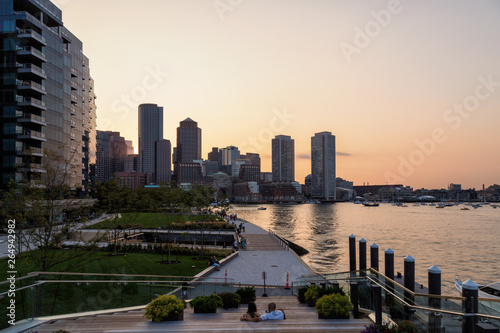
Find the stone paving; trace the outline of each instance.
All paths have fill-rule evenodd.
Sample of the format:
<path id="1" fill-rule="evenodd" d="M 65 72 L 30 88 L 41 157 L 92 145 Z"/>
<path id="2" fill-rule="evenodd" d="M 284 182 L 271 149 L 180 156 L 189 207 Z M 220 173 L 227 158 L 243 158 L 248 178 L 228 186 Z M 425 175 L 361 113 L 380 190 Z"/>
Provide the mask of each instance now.
<path id="1" fill-rule="evenodd" d="M 263 272 L 266 272 L 266 285 L 279 286 L 285 287 L 286 283 L 287 273 L 289 274 L 289 284 L 301 277 L 305 275 L 310 275 L 315 273 L 292 251 L 288 251 L 284 248 L 265 230 L 251 223 L 245 222 L 246 230 L 242 235 L 248 239 L 247 250 L 239 250 L 239 255 L 230 262 L 222 267 L 220 271 L 216 271 L 209 276 L 223 279 L 227 268 L 227 277 L 234 283 L 239 283 L 247 285 L 261 285 L 264 283 L 263 278 Z M 244 221 L 237 220 L 237 224 Z"/>

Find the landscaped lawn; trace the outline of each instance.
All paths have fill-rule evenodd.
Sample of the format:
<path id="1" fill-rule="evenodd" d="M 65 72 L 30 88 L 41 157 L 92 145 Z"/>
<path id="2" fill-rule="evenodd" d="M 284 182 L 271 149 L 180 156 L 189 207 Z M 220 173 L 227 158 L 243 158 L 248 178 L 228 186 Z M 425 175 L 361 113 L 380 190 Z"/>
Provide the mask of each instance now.
<path id="1" fill-rule="evenodd" d="M 94 257 L 93 261 L 70 271 L 77 273 L 90 273 L 153 275 L 182 276 L 178 278 L 138 277 L 99 276 L 87 275 L 83 276 L 61 275 L 62 274 L 40 276 L 38 280 L 62 282 L 48 282 L 33 290 L 27 289 L 16 293 L 16 308 L 17 318 L 29 316 L 33 313 L 33 304 L 35 304 L 35 316 L 43 316 L 142 305 L 146 304 L 160 294 L 164 294 L 182 285 L 183 276 L 191 277 L 208 267 L 207 260 L 194 260 L 192 256 L 171 256 L 172 261 L 177 259 L 181 262 L 177 264 L 159 264 L 162 259 L 162 254 L 128 253 L 124 255 L 113 256 L 108 252 L 98 252 Z M 16 262 L 16 271 L 23 276 L 32 271 L 25 260 L 19 258 Z M 7 259 L 0 261 L 1 272 L 0 277 L 5 282 L 7 269 Z M 65 270 L 66 266 L 61 264 L 52 268 L 51 272 L 59 272 Z M 9 298 L 5 297 L 0 300 L 0 307 L 8 305 Z M 31 279 L 23 281 L 23 286 L 33 283 L 35 279 Z M 2 285 L 0 292 L 6 292 L 9 285 Z M 153 284 L 147 281 L 173 281 L 173 283 L 167 282 L 157 282 Z M 85 281 L 77 284 L 76 280 Z M 66 283 L 61 281 L 76 281 Z M 168 259 L 165 254 L 163 260 Z M 41 313 L 37 310 L 41 306 Z M 37 302 L 42 299 L 41 305 Z M 21 287 L 18 282 L 17 287 Z M 104 281 L 100 283 L 96 281 Z"/>

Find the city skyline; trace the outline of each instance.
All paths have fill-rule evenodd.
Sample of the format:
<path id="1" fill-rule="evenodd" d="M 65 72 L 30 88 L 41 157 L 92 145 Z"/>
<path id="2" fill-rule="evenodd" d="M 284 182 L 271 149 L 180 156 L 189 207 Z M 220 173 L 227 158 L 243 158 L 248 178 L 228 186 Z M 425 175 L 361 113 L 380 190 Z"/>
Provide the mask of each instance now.
<path id="1" fill-rule="evenodd" d="M 271 138 L 282 133 L 295 138 L 296 179 L 302 182 L 310 170 L 310 138 L 313 133 L 330 130 L 337 138 L 337 175 L 358 184 L 402 183 L 418 188 L 444 188 L 450 183 L 460 183 L 466 188 L 498 183 L 499 155 L 494 153 L 499 141 L 500 69 L 496 65 L 500 50 L 495 33 L 500 28 L 499 5 L 490 1 L 419 2 L 401 1 L 347 2 L 333 1 L 242 1 L 225 11 L 217 10 L 213 2 L 147 1 L 139 5 L 125 0 L 118 6 L 112 2 L 74 1 L 56 3 L 64 12 L 64 23 L 85 43 L 99 97 L 98 130 L 120 131 L 125 138 L 137 140 L 137 106 L 148 101 L 165 107 L 164 137 L 173 141 L 177 121 L 189 117 L 196 119 L 204 132 L 202 158 L 206 157 L 212 147 L 238 146 L 241 152 L 258 152 L 262 159 L 262 171 L 271 171 Z M 90 15 L 98 22 L 105 22 L 111 12 L 115 18 L 105 35 L 99 23 L 89 27 L 86 17 Z M 110 67 L 109 54 L 120 53 Z M 146 37 L 137 26 L 148 27 Z M 110 44 L 108 34 L 115 36 Z"/>

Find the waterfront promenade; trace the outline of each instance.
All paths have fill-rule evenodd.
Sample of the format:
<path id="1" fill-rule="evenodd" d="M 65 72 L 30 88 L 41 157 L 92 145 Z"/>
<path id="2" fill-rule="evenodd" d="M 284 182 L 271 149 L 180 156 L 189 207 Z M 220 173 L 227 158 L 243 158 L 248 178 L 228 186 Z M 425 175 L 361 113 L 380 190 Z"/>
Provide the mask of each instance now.
<path id="1" fill-rule="evenodd" d="M 246 221 L 246 232 L 242 233 L 247 240 L 247 250 L 240 250 L 237 256 L 222 267 L 220 271 L 215 271 L 207 276 L 217 278 L 224 278 L 226 269 L 231 284 L 252 285 L 263 285 L 262 272 L 266 271 L 266 284 L 271 287 L 265 291 L 270 297 L 261 297 L 262 289 L 258 288 L 256 303 L 259 311 L 263 313 L 269 302 L 275 302 L 279 308 L 284 308 L 288 319 L 282 321 L 254 322 L 242 322 L 238 320 L 246 310 L 246 305 L 242 305 L 239 309 L 220 310 L 215 314 L 194 314 L 192 308 L 187 308 L 184 312 L 184 321 L 155 323 L 147 320 L 144 316 L 144 309 L 139 307 L 126 311 L 119 309 L 107 313 L 97 312 L 90 316 L 80 316 L 76 315 L 53 317 L 31 330 L 41 333 L 51 332 L 61 329 L 73 332 L 106 332 L 110 333 L 141 332 L 243 332 L 256 330 L 260 332 L 359 332 L 372 322 L 367 319 L 333 320 L 318 320 L 315 309 L 298 303 L 296 297 L 291 295 L 292 290 L 285 290 L 287 272 L 289 276 L 289 284 L 303 276 L 308 276 L 314 273 L 296 254 L 281 246 L 273 236 L 266 231 Z M 23 330 L 11 330 L 7 332 L 23 332 Z"/>

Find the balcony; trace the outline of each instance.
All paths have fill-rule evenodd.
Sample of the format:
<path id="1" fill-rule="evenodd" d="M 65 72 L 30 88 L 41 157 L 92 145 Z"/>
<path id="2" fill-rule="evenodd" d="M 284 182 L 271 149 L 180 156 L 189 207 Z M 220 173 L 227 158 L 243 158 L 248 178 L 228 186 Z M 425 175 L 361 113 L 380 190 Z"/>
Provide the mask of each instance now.
<path id="1" fill-rule="evenodd" d="M 16 134 L 18 134 L 18 138 L 21 139 L 30 139 L 44 142 L 48 141 L 45 138 L 45 134 L 40 132 L 35 131 L 33 130 L 25 129 L 21 131 L 17 131 Z"/>
<path id="2" fill-rule="evenodd" d="M 71 133 L 71 140 L 76 141 L 76 135 L 73 133 Z"/>
<path id="3" fill-rule="evenodd" d="M 47 79 L 47 77 L 44 70 L 41 68 L 37 66 L 32 64 L 28 64 L 16 63 L 17 71 L 20 74 L 30 74 L 38 76 L 38 77 L 43 79 Z"/>
<path id="4" fill-rule="evenodd" d="M 39 47 L 40 46 L 46 46 L 47 44 L 45 39 L 42 35 L 31 29 L 26 29 L 22 30 L 18 30 L 18 38 L 21 39 L 26 39 L 30 41 L 32 43 L 37 43 Z"/>
<path id="5" fill-rule="evenodd" d="M 77 112 L 76 107 L 72 106 L 71 107 L 71 115 L 76 115 Z"/>
<path id="6" fill-rule="evenodd" d="M 71 89 L 73 90 L 77 90 L 78 88 L 78 83 L 74 81 L 71 81 Z"/>
<path id="7" fill-rule="evenodd" d="M 71 126 L 72 128 L 76 128 L 76 121 L 75 120 L 71 120 Z"/>
<path id="8" fill-rule="evenodd" d="M 17 50 L 17 55 L 20 56 L 25 57 L 29 59 L 29 61 L 40 61 L 45 62 L 47 61 L 44 53 L 37 49 L 33 47 L 29 46 L 24 46 L 26 47 L 18 47 Z"/>
<path id="9" fill-rule="evenodd" d="M 42 24 L 40 20 L 35 17 L 31 14 L 25 11 L 21 11 L 17 12 L 14 12 L 15 15 L 17 20 L 23 20 L 25 21 L 23 25 L 27 27 L 31 25 L 33 27 L 42 28 Z"/>
<path id="10" fill-rule="evenodd" d="M 45 170 L 44 170 L 41 164 L 32 163 L 32 164 L 19 168 L 19 171 L 24 172 L 31 172 L 44 173 L 47 171 Z"/>
<path id="11" fill-rule="evenodd" d="M 29 155 L 34 156 L 43 157 L 43 151 L 41 148 L 31 147 L 27 148 L 27 147 L 25 148 L 16 148 L 16 153 L 19 155 Z"/>
<path id="12" fill-rule="evenodd" d="M 24 114 L 18 115 L 18 122 L 23 123 L 32 123 L 43 126 L 46 126 L 46 123 L 45 118 L 34 114 L 26 113 L 22 113 Z"/>
<path id="13" fill-rule="evenodd" d="M 45 106 L 45 102 L 42 101 L 38 99 L 30 97 L 17 96 L 18 107 L 19 106 L 36 108 L 42 110 L 48 110 Z"/>
<path id="14" fill-rule="evenodd" d="M 43 95 L 47 95 L 46 90 L 44 86 L 40 84 L 33 81 L 20 80 L 16 80 L 17 88 L 19 90 L 33 90 Z"/>
<path id="15" fill-rule="evenodd" d="M 71 94 L 71 103 L 75 105 L 79 104 L 78 103 L 78 99 L 79 100 L 77 95 L 75 94 Z"/>
<path id="16" fill-rule="evenodd" d="M 78 75 L 78 73 L 76 69 L 75 68 L 71 68 L 71 76 L 73 77 L 77 77 Z"/>

